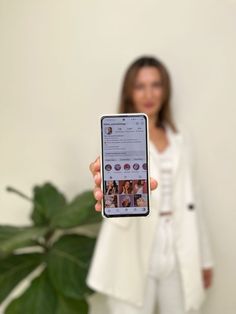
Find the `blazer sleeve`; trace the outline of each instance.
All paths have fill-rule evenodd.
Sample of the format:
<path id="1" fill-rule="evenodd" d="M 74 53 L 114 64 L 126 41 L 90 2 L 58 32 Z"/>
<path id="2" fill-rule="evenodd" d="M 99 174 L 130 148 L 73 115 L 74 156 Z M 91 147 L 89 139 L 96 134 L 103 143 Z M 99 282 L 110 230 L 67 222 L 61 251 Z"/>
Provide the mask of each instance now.
<path id="1" fill-rule="evenodd" d="M 204 217 L 202 201 L 200 197 L 199 188 L 196 187 L 197 192 L 196 190 L 197 205 L 196 209 L 199 231 L 200 242 L 201 256 L 201 264 L 203 268 L 212 268 L 214 265 L 213 254 L 212 249 L 210 243 L 209 235 L 205 222 L 205 217 Z"/>
<path id="2" fill-rule="evenodd" d="M 193 143 L 193 139 L 191 135 L 190 137 L 189 131 L 187 136 L 185 132 L 185 140 L 187 148 L 190 168 L 192 179 L 193 188 L 195 203 L 197 221 L 199 232 L 200 251 L 201 255 L 201 262 L 202 268 L 212 268 L 214 265 L 214 260 L 208 230 L 206 226 L 206 221 L 204 215 L 204 204 L 203 204 L 201 188 L 199 182 L 199 178 L 194 150 Z"/>

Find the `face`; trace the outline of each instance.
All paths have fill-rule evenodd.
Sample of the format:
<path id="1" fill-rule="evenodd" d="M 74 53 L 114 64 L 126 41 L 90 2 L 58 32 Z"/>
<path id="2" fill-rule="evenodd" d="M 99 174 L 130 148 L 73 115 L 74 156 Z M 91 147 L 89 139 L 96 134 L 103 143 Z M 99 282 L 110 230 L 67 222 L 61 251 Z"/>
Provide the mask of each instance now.
<path id="1" fill-rule="evenodd" d="M 138 200 L 137 198 L 137 206 L 139 207 L 146 206 L 145 201 L 141 196 Z"/>
<path id="2" fill-rule="evenodd" d="M 125 188 L 129 188 L 130 184 L 129 181 L 126 181 L 125 184 Z"/>
<path id="3" fill-rule="evenodd" d="M 135 108 L 136 112 L 142 112 L 146 113 L 149 117 L 156 115 L 159 111 L 161 107 L 163 95 L 163 89 L 161 79 L 161 73 L 156 67 L 147 66 L 140 69 L 137 74 L 132 95 Z"/>
<path id="4" fill-rule="evenodd" d="M 108 187 L 113 187 L 113 181 L 108 181 Z"/>
<path id="5" fill-rule="evenodd" d="M 130 200 L 131 199 L 127 198 L 126 199 L 125 198 L 123 202 L 124 206 L 128 206 L 130 204 Z"/>

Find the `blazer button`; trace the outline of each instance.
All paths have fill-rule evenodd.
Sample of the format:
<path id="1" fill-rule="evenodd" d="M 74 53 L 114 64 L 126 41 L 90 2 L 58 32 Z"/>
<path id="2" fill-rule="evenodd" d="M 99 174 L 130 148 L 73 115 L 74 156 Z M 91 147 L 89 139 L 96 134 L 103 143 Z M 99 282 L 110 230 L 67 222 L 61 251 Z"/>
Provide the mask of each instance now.
<path id="1" fill-rule="evenodd" d="M 191 204 L 188 204 L 188 208 L 189 210 L 193 210 L 195 207 L 193 203 L 189 203 Z"/>

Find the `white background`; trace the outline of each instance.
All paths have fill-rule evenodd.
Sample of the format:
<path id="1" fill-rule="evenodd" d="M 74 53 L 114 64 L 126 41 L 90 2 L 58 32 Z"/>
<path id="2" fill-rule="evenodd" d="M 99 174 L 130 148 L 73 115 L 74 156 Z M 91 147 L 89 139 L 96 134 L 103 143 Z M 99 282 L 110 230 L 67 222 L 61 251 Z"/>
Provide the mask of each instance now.
<path id="1" fill-rule="evenodd" d="M 216 261 L 214 286 L 209 293 L 204 308 L 204 314 L 234 314 L 236 310 L 236 267 L 235 240 L 236 236 L 235 177 L 236 88 L 235 84 L 236 74 L 236 2 L 232 0 L 192 0 L 170 1 L 147 0 L 143 1 L 131 0 L 114 1 L 110 0 L 63 0 L 0 0 L 0 205 L 0 223 L 23 225 L 30 223 L 29 219 L 30 205 L 25 201 L 5 191 L 7 185 L 13 186 L 30 195 L 32 186 L 49 180 L 56 184 L 70 198 L 79 192 L 94 186 L 87 165 L 98 156 L 99 149 L 98 116 L 103 113 L 116 113 L 121 81 L 125 70 L 129 63 L 142 54 L 152 54 L 161 59 L 167 66 L 172 77 L 173 87 L 173 103 L 176 119 L 187 126 L 193 135 L 198 170 L 204 199 L 205 213 Z M 98 314 L 99 302 L 98 297 L 97 310 Z"/>

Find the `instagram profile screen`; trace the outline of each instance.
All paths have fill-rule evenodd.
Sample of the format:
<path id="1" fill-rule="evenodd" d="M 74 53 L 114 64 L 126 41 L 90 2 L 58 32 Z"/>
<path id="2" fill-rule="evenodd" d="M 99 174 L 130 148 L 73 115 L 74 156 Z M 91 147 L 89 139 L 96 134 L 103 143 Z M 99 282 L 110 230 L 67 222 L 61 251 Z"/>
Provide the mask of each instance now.
<path id="1" fill-rule="evenodd" d="M 148 175 L 147 171 L 148 167 L 147 138 L 147 119 L 145 115 L 124 115 L 117 116 L 104 116 L 101 121 L 102 135 L 102 146 L 103 194 L 104 212 L 105 216 L 140 216 L 147 215 L 149 211 L 149 198 Z"/>

